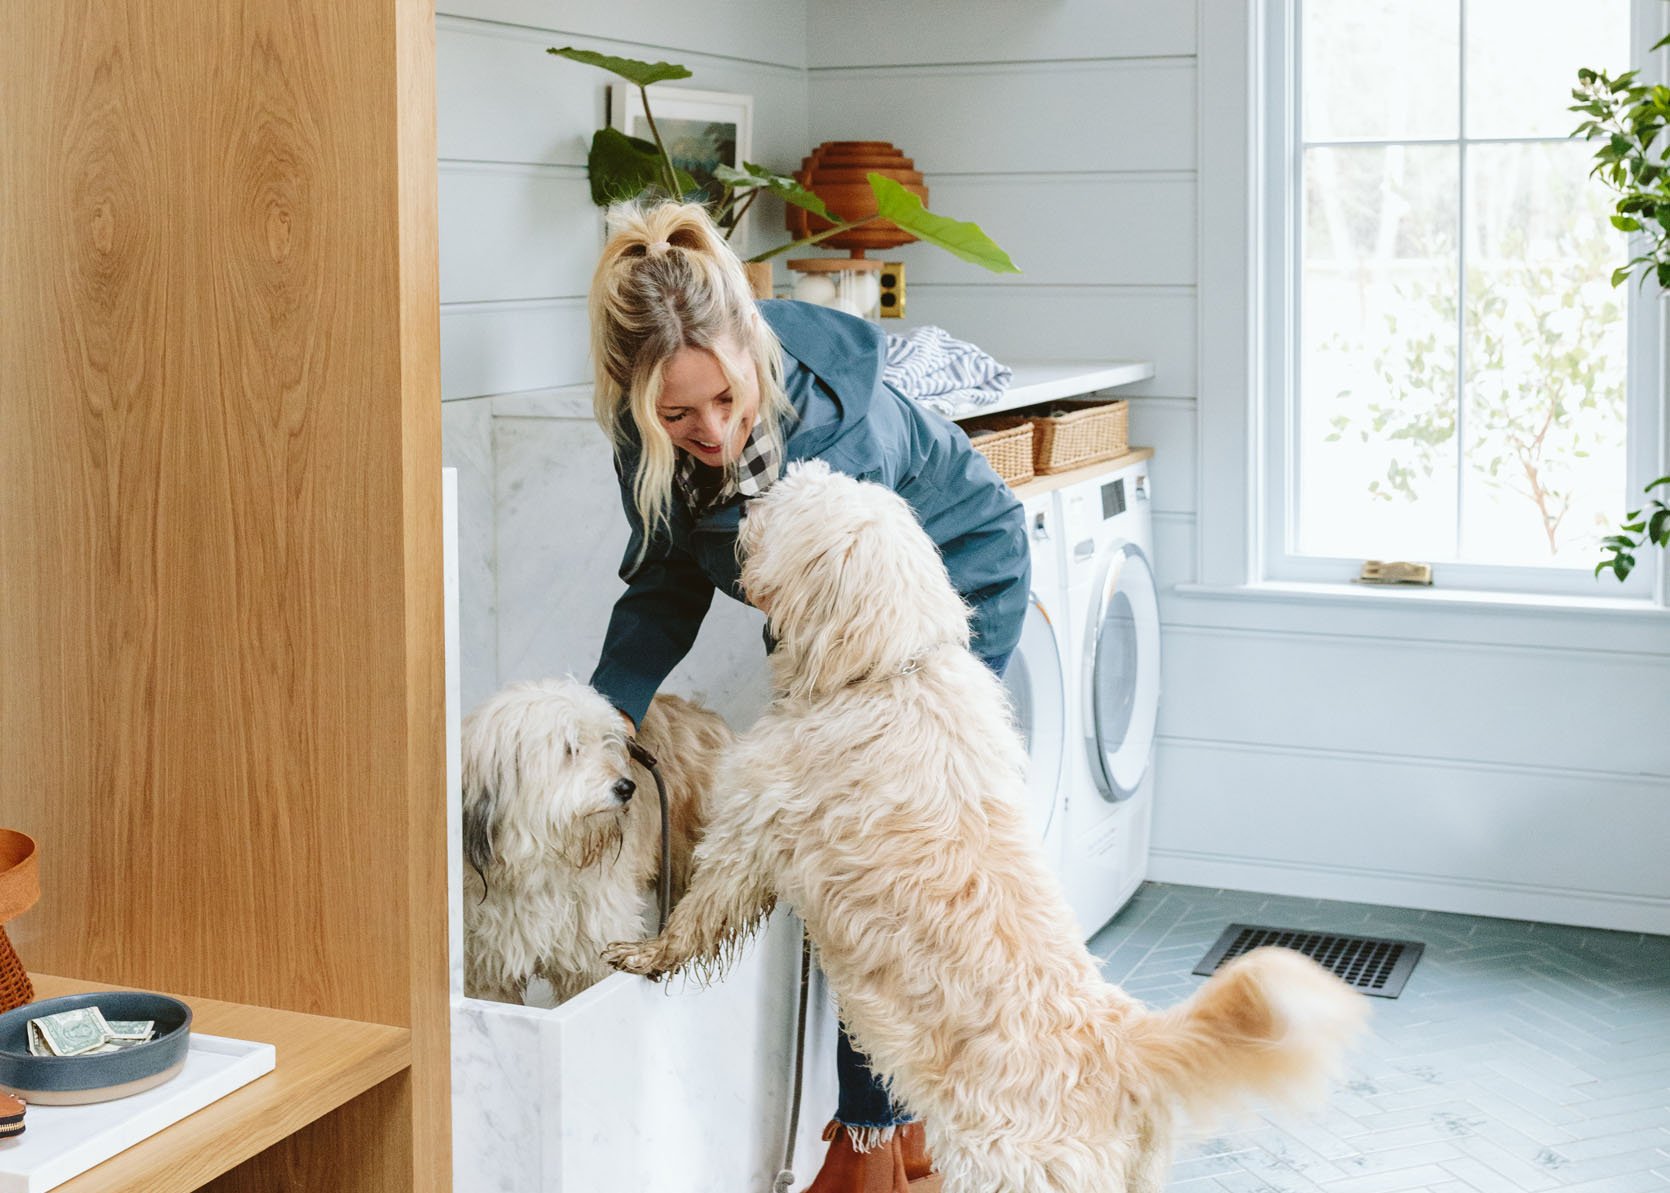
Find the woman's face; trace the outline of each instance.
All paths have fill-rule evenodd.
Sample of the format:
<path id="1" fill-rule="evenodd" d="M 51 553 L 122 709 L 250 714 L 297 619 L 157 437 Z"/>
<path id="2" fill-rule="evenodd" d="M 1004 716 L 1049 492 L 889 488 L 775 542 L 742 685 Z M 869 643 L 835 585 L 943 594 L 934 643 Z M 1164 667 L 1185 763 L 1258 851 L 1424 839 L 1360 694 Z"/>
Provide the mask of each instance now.
<path id="1" fill-rule="evenodd" d="M 739 385 L 732 387 L 717 355 L 705 349 L 686 346 L 673 355 L 664 366 L 661 392 L 656 404 L 656 415 L 676 447 L 713 467 L 734 462 L 751 433 L 758 411 L 760 396 L 758 379 L 751 361 L 730 336 L 716 344 Z M 725 442 L 725 429 L 735 416 L 739 423 L 729 442 Z"/>

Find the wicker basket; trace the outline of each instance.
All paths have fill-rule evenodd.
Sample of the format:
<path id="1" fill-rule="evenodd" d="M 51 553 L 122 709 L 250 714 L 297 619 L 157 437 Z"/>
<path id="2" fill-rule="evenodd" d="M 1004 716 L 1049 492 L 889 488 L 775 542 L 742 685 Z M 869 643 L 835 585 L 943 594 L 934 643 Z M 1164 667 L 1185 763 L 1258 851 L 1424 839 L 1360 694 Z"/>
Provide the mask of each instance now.
<path id="1" fill-rule="evenodd" d="M 963 423 L 973 447 L 983 455 L 1001 478 L 1012 487 L 1034 478 L 1034 438 L 1033 419 L 1013 416 L 992 416 Z"/>
<path id="2" fill-rule="evenodd" d="M 34 991 L 29 977 L 6 934 L 4 927 L 0 927 L 0 1013 L 14 1009 L 34 1001 Z"/>
<path id="3" fill-rule="evenodd" d="M 1125 400 L 1109 401 L 1067 401 L 1054 404 L 1032 419 L 1035 472 L 1042 475 L 1063 472 L 1088 464 L 1114 458 L 1129 451 L 1128 404 Z"/>
<path id="4" fill-rule="evenodd" d="M 0 829 L 0 1013 L 33 1001 L 34 995 L 31 982 L 2 925 L 32 907 L 39 898 L 38 872 L 35 842 L 27 835 L 14 830 Z"/>

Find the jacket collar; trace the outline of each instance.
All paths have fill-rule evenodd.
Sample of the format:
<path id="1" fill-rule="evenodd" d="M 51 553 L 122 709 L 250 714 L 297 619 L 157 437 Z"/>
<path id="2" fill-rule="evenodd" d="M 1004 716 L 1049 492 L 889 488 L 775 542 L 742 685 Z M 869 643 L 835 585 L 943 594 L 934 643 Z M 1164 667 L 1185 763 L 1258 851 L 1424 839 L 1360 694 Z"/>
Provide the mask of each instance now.
<path id="1" fill-rule="evenodd" d="M 806 459 L 818 455 L 846 431 L 865 417 L 885 365 L 884 339 L 877 327 L 862 319 L 811 304 L 784 300 L 761 300 L 757 306 L 783 347 L 785 378 L 795 361 L 812 374 L 832 401 L 830 410 L 802 409 L 788 445 L 786 460 Z"/>

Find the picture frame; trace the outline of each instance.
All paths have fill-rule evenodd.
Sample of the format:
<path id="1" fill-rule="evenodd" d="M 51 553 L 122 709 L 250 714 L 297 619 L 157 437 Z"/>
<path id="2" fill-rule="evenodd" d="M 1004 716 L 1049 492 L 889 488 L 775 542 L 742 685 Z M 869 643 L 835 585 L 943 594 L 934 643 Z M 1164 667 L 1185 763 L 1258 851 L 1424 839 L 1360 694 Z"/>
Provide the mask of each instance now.
<path id="1" fill-rule="evenodd" d="M 688 89 L 657 87 L 651 104 L 657 126 L 675 163 L 698 180 L 710 200 L 719 196 L 712 168 L 721 163 L 737 168 L 750 157 L 753 117 L 753 96 L 744 94 Z M 654 141 L 644 111 L 642 95 L 637 86 L 611 85 L 609 125 L 628 135 Z"/>

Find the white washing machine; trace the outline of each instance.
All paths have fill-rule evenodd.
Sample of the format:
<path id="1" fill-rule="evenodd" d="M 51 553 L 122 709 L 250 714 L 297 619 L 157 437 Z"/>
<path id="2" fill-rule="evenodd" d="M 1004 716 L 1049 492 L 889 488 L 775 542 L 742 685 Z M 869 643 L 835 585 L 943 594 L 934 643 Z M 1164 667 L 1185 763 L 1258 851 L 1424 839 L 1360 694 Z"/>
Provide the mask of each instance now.
<path id="1" fill-rule="evenodd" d="M 1152 820 L 1152 766 L 1160 689 L 1160 634 L 1156 585 L 1149 559 L 1152 535 L 1146 460 L 1057 491 L 1068 630 L 1069 731 L 1073 738 L 1064 769 L 1060 873 L 1065 892 L 1086 940 L 1103 927 L 1128 900 L 1146 875 Z"/>
<path id="2" fill-rule="evenodd" d="M 1057 867 L 1063 826 L 1062 783 L 1070 740 L 1068 653 L 1061 547 L 1057 507 L 1053 492 L 1023 499 L 1031 552 L 1031 594 L 1020 642 L 1012 655 L 1004 677 L 1029 757 L 1027 813 L 1034 833 L 1053 869 Z"/>

